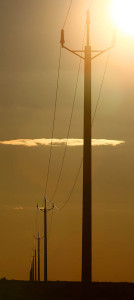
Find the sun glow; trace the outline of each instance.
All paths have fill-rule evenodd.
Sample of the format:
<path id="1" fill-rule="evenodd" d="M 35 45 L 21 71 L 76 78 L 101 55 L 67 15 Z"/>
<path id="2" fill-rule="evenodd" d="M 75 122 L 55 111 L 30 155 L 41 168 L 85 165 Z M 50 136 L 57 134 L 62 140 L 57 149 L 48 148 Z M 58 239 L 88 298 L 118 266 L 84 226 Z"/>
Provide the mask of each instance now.
<path id="1" fill-rule="evenodd" d="M 111 10 L 112 18 L 113 19 L 115 24 L 117 28 L 118 29 L 130 35 L 134 35 L 134 0 L 112 0 L 111 6 Z"/>

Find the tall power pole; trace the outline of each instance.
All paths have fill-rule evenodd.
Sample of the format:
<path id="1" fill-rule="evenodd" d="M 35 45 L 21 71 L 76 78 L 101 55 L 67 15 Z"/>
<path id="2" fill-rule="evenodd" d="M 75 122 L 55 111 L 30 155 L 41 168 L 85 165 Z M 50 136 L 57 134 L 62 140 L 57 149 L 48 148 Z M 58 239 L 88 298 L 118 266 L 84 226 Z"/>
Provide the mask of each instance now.
<path id="1" fill-rule="evenodd" d="M 40 242 L 39 231 L 38 234 L 38 281 L 40 281 Z"/>
<path id="2" fill-rule="evenodd" d="M 32 281 L 32 263 L 31 265 L 29 277 L 29 280 Z"/>
<path id="3" fill-rule="evenodd" d="M 36 282 L 36 244 L 35 246 L 35 256 L 34 260 L 35 268 L 35 274 L 34 279 Z"/>
<path id="4" fill-rule="evenodd" d="M 87 14 L 87 42 L 85 47 L 84 74 L 84 138 L 83 161 L 83 215 L 82 222 L 83 220 L 82 231 L 82 281 L 86 281 L 91 282 L 92 274 L 92 218 L 92 201 L 91 197 L 92 193 L 91 178 L 91 48 L 89 40 L 89 11 Z"/>
<path id="5" fill-rule="evenodd" d="M 32 281 L 34 281 L 34 254 L 33 254 L 32 267 Z"/>
<path id="6" fill-rule="evenodd" d="M 38 281 L 40 281 L 40 242 L 39 231 L 38 233 L 38 237 L 33 237 L 35 238 L 35 242 L 37 239 L 38 244 L 37 248 L 38 256 Z M 35 282 L 36 280 L 36 272 L 37 274 L 36 269 L 36 243 L 35 244 Z M 38 206 L 37 207 L 38 209 Z"/>
<path id="7" fill-rule="evenodd" d="M 90 42 L 90 22 L 89 11 L 87 11 L 87 20 L 86 22 L 87 28 L 86 45 L 84 50 L 72 50 L 68 48 L 64 45 L 65 41 L 64 40 L 64 29 L 61 30 L 61 47 L 71 52 L 79 57 L 84 60 L 84 135 L 83 158 L 83 201 L 82 224 L 82 281 L 90 283 L 92 280 L 92 181 L 91 174 L 92 170 L 91 143 L 91 60 L 97 57 L 103 53 L 111 49 L 115 45 L 113 40 L 112 46 L 106 49 L 101 51 L 99 50 L 95 50 L 96 54 L 91 57 L 92 52 Z M 83 57 L 81 53 L 85 53 Z"/>
<path id="8" fill-rule="evenodd" d="M 46 212 L 47 214 L 46 207 L 46 197 L 44 200 L 44 205 L 45 203 L 44 208 L 44 282 L 47 282 L 47 216 Z"/>
<path id="9" fill-rule="evenodd" d="M 44 281 L 46 284 L 47 280 L 47 212 L 48 212 L 54 208 L 54 204 L 52 204 L 52 206 L 49 210 L 49 207 L 47 210 L 46 203 L 46 198 L 44 198 L 44 206 L 43 210 L 41 207 L 40 209 L 44 214 Z"/>

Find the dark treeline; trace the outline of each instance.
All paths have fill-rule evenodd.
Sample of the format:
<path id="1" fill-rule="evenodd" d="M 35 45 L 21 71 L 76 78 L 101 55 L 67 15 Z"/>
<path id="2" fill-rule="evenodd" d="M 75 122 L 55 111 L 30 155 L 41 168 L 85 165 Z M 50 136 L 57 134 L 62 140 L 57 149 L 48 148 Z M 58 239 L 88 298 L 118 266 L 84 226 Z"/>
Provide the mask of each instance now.
<path id="1" fill-rule="evenodd" d="M 88 299 L 92 300 L 100 300 L 98 299 L 104 300 L 109 299 L 113 300 L 119 299 L 124 300 L 134 299 L 134 283 L 94 283 L 86 285 L 79 282 L 49 282 L 45 285 L 44 282 L 32 282 L 34 283 L 24 281 L 20 281 L 10 280 L 11 281 L 5 280 L 0 280 L 0 299 L 9 300 L 19 300 L 23 299 L 27 300 L 32 300 L 36 299 L 38 300 L 43 299 L 60 300 L 84 300 Z"/>

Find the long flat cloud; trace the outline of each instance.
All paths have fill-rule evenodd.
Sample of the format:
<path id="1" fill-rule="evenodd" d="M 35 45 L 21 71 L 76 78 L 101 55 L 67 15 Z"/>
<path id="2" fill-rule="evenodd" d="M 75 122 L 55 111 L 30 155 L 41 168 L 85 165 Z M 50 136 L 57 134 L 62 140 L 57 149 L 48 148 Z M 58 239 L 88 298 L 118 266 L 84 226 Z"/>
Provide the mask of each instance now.
<path id="1" fill-rule="evenodd" d="M 24 210 L 24 207 L 20 206 L 12 208 L 15 210 Z"/>
<path id="2" fill-rule="evenodd" d="M 4 141 L 0 141 L 0 144 L 6 145 L 17 146 L 33 147 L 38 146 L 50 146 L 51 144 L 51 139 L 48 139 L 42 138 L 40 139 L 20 139 Z M 92 139 L 92 146 L 115 146 L 126 143 L 125 142 L 125 141 L 114 140 L 102 139 Z M 68 138 L 67 145 L 70 147 L 83 146 L 83 139 L 76 139 L 70 138 L 69 140 Z M 62 146 L 66 145 L 66 139 L 53 139 L 52 143 L 54 147 L 55 146 Z"/>

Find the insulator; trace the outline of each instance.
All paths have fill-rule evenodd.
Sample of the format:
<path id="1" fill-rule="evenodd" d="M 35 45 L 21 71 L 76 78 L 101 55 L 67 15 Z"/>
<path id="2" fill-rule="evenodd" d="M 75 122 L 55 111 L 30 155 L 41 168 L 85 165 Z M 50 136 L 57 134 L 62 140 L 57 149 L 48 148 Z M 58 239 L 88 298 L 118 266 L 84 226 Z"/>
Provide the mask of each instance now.
<path id="1" fill-rule="evenodd" d="M 62 29 L 61 32 L 61 41 L 60 42 L 62 47 L 63 47 L 65 42 L 64 37 L 64 29 Z"/>

